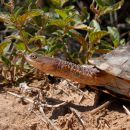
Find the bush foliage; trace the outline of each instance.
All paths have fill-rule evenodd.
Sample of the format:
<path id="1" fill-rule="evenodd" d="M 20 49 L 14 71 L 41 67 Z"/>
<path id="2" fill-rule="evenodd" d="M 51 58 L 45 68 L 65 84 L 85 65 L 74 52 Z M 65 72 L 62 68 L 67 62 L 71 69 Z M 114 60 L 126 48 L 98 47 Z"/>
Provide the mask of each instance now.
<path id="1" fill-rule="evenodd" d="M 7 2 L 1 2 L 0 17 L 0 22 L 4 23 L 5 29 L 0 32 L 4 32 L 1 37 L 0 49 L 1 61 L 6 65 L 6 69 L 10 72 L 12 76 L 11 80 L 13 81 L 17 79 L 17 75 L 22 74 L 23 70 L 29 69 L 24 59 L 24 53 L 31 53 L 35 52 L 50 56 L 54 56 L 62 58 L 80 64 L 86 63 L 90 57 L 106 53 L 117 47 L 126 43 L 126 41 L 119 30 L 118 26 L 118 15 L 117 11 L 123 6 L 125 0 L 114 1 L 116 0 L 86 0 L 86 2 L 81 0 L 36 0 L 27 0 L 23 2 L 16 0 L 10 0 Z"/>

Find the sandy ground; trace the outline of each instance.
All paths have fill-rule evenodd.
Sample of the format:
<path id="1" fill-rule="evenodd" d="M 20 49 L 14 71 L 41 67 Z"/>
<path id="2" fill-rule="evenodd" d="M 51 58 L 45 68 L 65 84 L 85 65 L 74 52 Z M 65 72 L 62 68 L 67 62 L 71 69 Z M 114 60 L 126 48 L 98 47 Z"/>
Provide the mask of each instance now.
<path id="1" fill-rule="evenodd" d="M 85 89 L 81 90 L 76 88 L 77 86 L 72 83 L 65 80 L 52 80 L 54 79 L 49 80 L 45 79 L 37 80 L 36 79 L 27 84 L 30 86 L 33 91 L 31 94 L 26 94 L 20 91 L 19 92 L 19 88 L 12 89 L 0 90 L 0 130 L 56 130 L 54 129 L 61 130 L 130 130 L 130 117 L 124 112 L 123 105 L 124 105 L 130 110 L 129 102 L 119 100 L 114 98 L 109 95 L 104 94 L 100 94 L 90 89 Z M 32 100 L 38 100 L 44 104 L 48 104 L 52 106 L 52 108 L 45 107 L 44 110 L 46 116 L 53 124 L 55 128 L 54 128 L 47 122 L 39 111 L 34 104 L 22 102 L 20 99 L 7 93 L 7 91 L 11 91 L 19 95 L 23 95 Z M 108 101 L 114 101 L 101 109 L 96 109 Z M 54 108 L 55 104 L 60 106 Z M 59 104 L 66 102 L 64 105 L 60 105 Z"/>

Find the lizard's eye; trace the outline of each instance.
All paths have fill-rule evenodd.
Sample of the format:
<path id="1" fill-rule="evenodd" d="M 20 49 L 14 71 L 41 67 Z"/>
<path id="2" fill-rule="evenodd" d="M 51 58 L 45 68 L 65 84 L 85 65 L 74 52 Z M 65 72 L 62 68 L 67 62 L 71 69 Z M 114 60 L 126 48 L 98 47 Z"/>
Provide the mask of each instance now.
<path id="1" fill-rule="evenodd" d="M 33 59 L 36 59 L 38 57 L 35 55 L 31 55 L 32 60 Z"/>

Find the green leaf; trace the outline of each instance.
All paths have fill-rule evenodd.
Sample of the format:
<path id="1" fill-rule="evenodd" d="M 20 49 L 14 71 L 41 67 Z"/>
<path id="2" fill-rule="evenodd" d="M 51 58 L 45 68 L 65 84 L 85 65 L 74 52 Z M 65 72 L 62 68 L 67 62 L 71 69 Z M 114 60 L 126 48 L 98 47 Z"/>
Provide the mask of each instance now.
<path id="1" fill-rule="evenodd" d="M 105 5 L 103 1 L 101 0 L 96 0 L 96 1 L 99 7 L 100 6 L 101 7 Z"/>
<path id="2" fill-rule="evenodd" d="M 115 39 L 113 42 L 115 48 L 117 48 L 119 46 L 120 42 L 119 43 L 118 39 Z"/>
<path id="3" fill-rule="evenodd" d="M 94 44 L 98 43 L 101 39 L 102 38 L 107 35 L 108 35 L 108 32 L 104 31 L 97 31 L 99 32 L 94 32 L 90 33 L 89 38 L 90 43 Z"/>
<path id="4" fill-rule="evenodd" d="M 11 64 L 10 60 L 6 58 L 6 57 L 2 55 L 1 58 L 1 59 L 4 63 L 4 64 L 8 66 L 11 65 Z"/>
<path id="5" fill-rule="evenodd" d="M 19 43 L 15 43 L 15 48 L 16 46 L 17 50 L 25 51 L 26 49 L 25 44 L 21 42 L 17 42 Z"/>
<path id="6" fill-rule="evenodd" d="M 118 2 L 112 6 L 103 6 L 103 7 L 99 9 L 99 12 L 98 17 L 102 16 L 103 15 L 114 11 L 119 10 L 124 3 L 124 0 L 122 0 Z"/>
<path id="7" fill-rule="evenodd" d="M 61 0 L 61 6 L 62 6 L 70 0 Z"/>
<path id="8" fill-rule="evenodd" d="M 21 33 L 23 38 L 28 38 L 33 36 L 28 32 L 24 30 L 22 30 Z M 23 39 L 22 38 L 22 40 L 23 40 Z"/>
<path id="9" fill-rule="evenodd" d="M 4 42 L 0 43 L 0 54 L 2 54 L 4 50 L 10 42 L 8 41 L 6 42 Z"/>
<path id="10" fill-rule="evenodd" d="M 63 19 L 66 19 L 68 16 L 65 10 L 63 10 L 55 9 L 55 12 L 60 15 Z"/>
<path id="11" fill-rule="evenodd" d="M 101 31 L 101 29 L 99 23 L 95 20 L 93 20 L 91 21 L 89 26 L 94 27 L 94 30 L 92 31 L 96 32 Z"/>
<path id="12" fill-rule="evenodd" d="M 103 49 L 113 50 L 113 48 L 112 44 L 111 44 L 104 40 L 101 40 L 101 45 L 99 46 Z"/>
<path id="13" fill-rule="evenodd" d="M 129 24 L 130 24 L 130 17 L 128 17 L 124 20 Z"/>
<path id="14" fill-rule="evenodd" d="M 29 40 L 29 44 L 30 43 L 34 41 L 40 40 L 42 43 L 46 43 L 46 39 L 45 36 L 35 36 Z"/>
<path id="15" fill-rule="evenodd" d="M 107 27 L 108 31 L 108 33 L 109 33 L 114 45 L 114 47 L 118 47 L 120 42 L 120 35 L 118 29 L 114 27 Z"/>
<path id="16" fill-rule="evenodd" d="M 0 22 L 3 22 L 9 24 L 13 24 L 11 20 L 9 15 L 7 14 L 0 13 Z"/>
<path id="17" fill-rule="evenodd" d="M 21 39 L 20 35 L 16 34 L 17 35 L 11 35 L 5 38 L 12 39 L 21 40 Z"/>
<path id="18" fill-rule="evenodd" d="M 62 28 L 66 26 L 68 24 L 66 23 L 65 22 L 65 21 L 61 19 L 55 19 L 57 20 L 53 20 L 48 24 L 50 25 L 54 25 Z"/>
<path id="19" fill-rule="evenodd" d="M 61 4 L 61 0 L 51 0 L 51 3 L 56 6 L 59 6 L 60 8 Z"/>
<path id="20" fill-rule="evenodd" d="M 54 20 L 50 21 L 49 25 L 55 25 L 55 26 L 63 28 L 69 25 L 69 23 L 73 21 L 73 19 L 71 18 L 66 18 L 65 20 L 59 19 Z"/>
<path id="21" fill-rule="evenodd" d="M 51 0 L 51 3 L 55 6 L 61 7 L 67 2 L 69 1 L 67 0 Z"/>
<path id="22" fill-rule="evenodd" d="M 80 17 L 83 22 L 89 21 L 90 19 L 90 13 L 88 11 L 87 7 L 86 6 L 82 7 L 82 8 L 81 12 Z"/>
<path id="23" fill-rule="evenodd" d="M 96 0 L 96 4 L 97 3 L 99 7 L 107 6 L 111 6 L 114 2 L 114 0 Z"/>
<path id="24" fill-rule="evenodd" d="M 120 41 L 120 45 L 125 45 L 126 43 L 125 39 L 121 39 Z"/>
<path id="25" fill-rule="evenodd" d="M 54 52 L 59 51 L 59 49 L 63 47 L 63 44 L 55 44 L 49 48 L 48 53 L 56 53 Z"/>
<path id="26" fill-rule="evenodd" d="M 26 22 L 30 20 L 34 17 L 41 15 L 43 15 L 43 11 L 39 9 L 34 9 L 36 10 L 32 10 L 25 13 L 17 18 L 17 22 L 20 23 L 21 26 L 25 24 Z"/>
<path id="27" fill-rule="evenodd" d="M 86 25 L 85 24 L 81 24 L 79 25 L 71 26 L 72 29 L 83 30 L 87 31 L 91 31 L 95 29 L 94 28 Z"/>
<path id="28" fill-rule="evenodd" d="M 118 40 L 119 42 L 120 38 L 120 35 L 118 29 L 114 27 L 108 27 L 110 26 L 107 27 L 109 34 L 110 32 L 110 35 L 113 41 L 116 40 Z"/>
<path id="29" fill-rule="evenodd" d="M 19 7 L 15 9 L 14 12 L 15 17 L 18 17 L 23 10 L 23 7 Z"/>

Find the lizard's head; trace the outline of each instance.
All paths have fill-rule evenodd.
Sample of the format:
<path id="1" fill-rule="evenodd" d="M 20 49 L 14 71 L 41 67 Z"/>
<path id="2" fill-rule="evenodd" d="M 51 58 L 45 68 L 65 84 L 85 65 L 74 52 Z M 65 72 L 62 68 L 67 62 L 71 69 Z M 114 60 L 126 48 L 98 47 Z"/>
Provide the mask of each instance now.
<path id="1" fill-rule="evenodd" d="M 52 69 L 53 69 L 53 64 L 51 63 L 54 63 L 53 58 L 49 57 L 46 57 L 42 55 L 33 53 L 34 54 L 26 55 L 25 58 L 29 64 L 30 64 L 34 67 L 42 71 L 46 72 Z"/>

